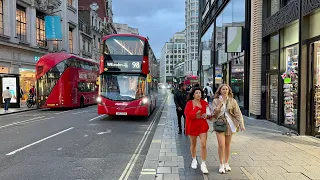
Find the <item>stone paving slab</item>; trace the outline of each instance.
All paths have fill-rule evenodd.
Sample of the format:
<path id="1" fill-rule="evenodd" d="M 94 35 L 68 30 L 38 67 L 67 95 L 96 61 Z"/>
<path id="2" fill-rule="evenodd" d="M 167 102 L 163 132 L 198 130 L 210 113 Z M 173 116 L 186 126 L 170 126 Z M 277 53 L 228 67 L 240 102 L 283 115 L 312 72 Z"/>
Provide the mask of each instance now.
<path id="1" fill-rule="evenodd" d="M 208 134 L 207 148 L 208 150 L 207 166 L 209 171 L 209 175 L 203 175 L 199 167 L 195 171 L 189 166 L 192 160 L 189 149 L 190 142 L 187 136 L 177 134 L 178 130 L 177 120 L 174 103 L 171 95 L 169 95 L 154 136 L 140 176 L 138 180 L 155 180 L 177 179 L 204 180 L 218 179 L 243 180 L 247 179 L 252 180 L 267 180 L 271 179 L 288 180 L 302 180 L 307 179 L 320 180 L 320 139 L 307 136 L 286 136 L 281 134 L 286 131 L 287 133 L 288 129 L 277 125 L 271 122 L 263 120 L 257 120 L 252 118 L 244 117 L 247 131 L 239 133 L 233 136 L 231 148 L 230 164 L 232 171 L 225 174 L 218 174 L 219 160 L 217 150 L 217 142 L 215 133 L 212 133 L 212 123 L 208 122 L 210 127 Z M 200 164 L 200 144 L 197 145 L 197 154 L 198 164 Z"/>

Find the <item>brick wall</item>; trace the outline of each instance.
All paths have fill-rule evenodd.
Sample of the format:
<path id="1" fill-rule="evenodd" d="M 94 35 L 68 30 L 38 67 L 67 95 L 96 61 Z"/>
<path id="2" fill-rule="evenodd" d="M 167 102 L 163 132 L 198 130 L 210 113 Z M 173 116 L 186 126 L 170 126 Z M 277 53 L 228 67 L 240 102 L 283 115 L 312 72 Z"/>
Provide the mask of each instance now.
<path id="1" fill-rule="evenodd" d="M 262 11 L 263 1 L 261 0 L 252 0 L 251 9 L 251 40 L 250 65 L 250 96 L 249 103 L 250 101 L 249 107 L 250 113 L 256 115 L 261 115 L 261 75 L 262 53 Z"/>

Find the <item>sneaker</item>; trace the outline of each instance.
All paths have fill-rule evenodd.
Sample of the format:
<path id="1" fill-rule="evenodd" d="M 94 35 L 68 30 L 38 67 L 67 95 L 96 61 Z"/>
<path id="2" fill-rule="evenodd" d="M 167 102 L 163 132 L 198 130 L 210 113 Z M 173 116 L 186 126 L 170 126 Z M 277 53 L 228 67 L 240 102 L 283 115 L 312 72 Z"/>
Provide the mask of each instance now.
<path id="1" fill-rule="evenodd" d="M 206 165 L 207 164 L 203 163 L 201 165 L 201 170 L 203 173 L 204 174 L 208 174 L 208 170 Z"/>
<path id="2" fill-rule="evenodd" d="M 228 163 L 225 163 L 224 165 L 225 167 L 226 172 L 227 171 L 231 171 L 231 168 Z"/>
<path id="3" fill-rule="evenodd" d="M 223 164 L 221 166 L 220 164 L 219 173 L 222 174 L 226 173 L 225 170 L 225 168 Z"/>
<path id="4" fill-rule="evenodd" d="M 195 159 L 193 159 L 191 165 L 192 170 L 193 169 L 197 169 L 197 160 Z"/>

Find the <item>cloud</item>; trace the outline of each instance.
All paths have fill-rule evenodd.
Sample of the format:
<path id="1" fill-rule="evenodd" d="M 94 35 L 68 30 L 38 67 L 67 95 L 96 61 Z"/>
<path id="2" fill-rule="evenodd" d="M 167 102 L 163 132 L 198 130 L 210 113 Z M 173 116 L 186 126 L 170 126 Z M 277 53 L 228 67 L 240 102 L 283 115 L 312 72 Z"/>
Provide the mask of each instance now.
<path id="1" fill-rule="evenodd" d="M 130 27 L 139 28 L 139 34 L 143 36 L 148 36 L 152 48 L 157 58 L 160 58 L 161 53 L 161 49 L 166 41 L 167 41 L 172 37 L 175 32 L 184 30 L 185 26 L 185 1 L 183 0 L 114 0 L 113 2 L 114 22 L 123 23 L 128 24 Z"/>

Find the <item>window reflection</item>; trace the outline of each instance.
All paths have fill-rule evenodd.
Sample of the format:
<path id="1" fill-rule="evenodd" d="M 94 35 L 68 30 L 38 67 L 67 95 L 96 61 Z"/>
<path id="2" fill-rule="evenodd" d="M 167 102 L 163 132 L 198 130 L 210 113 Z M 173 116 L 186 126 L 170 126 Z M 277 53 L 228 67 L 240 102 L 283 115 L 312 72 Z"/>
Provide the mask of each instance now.
<path id="1" fill-rule="evenodd" d="M 211 86 L 213 83 L 213 70 L 211 67 L 212 52 L 213 48 L 214 38 L 214 26 L 212 25 L 206 32 L 202 38 L 201 39 L 201 43 L 200 47 L 201 52 L 202 66 L 203 71 L 202 75 L 203 75 L 201 79 L 204 81 L 200 83 L 205 86 L 208 82 Z"/>
<path id="2" fill-rule="evenodd" d="M 225 28 L 231 26 L 245 26 L 245 0 L 231 0 L 217 17 L 215 31 L 216 29 L 215 40 L 215 63 L 216 61 L 215 70 L 215 84 L 223 83 L 227 83 L 224 75 L 231 77 L 231 86 L 235 94 L 235 98 L 238 102 L 239 106 L 243 106 L 244 79 L 244 52 L 240 53 L 225 53 Z M 231 62 L 231 71 L 228 75 L 226 70 L 221 70 L 225 67 L 227 62 Z"/>
<path id="3" fill-rule="evenodd" d="M 144 42 L 138 38 L 136 37 L 122 37 L 118 36 L 120 37 L 114 37 L 110 38 L 105 41 L 106 48 L 105 49 L 105 54 L 118 55 L 143 55 L 144 49 Z M 175 48 L 177 48 L 176 45 L 175 43 Z"/>
<path id="4" fill-rule="evenodd" d="M 73 32 L 72 31 L 74 30 L 70 29 L 69 30 L 69 49 L 70 53 L 73 53 Z"/>
<path id="5" fill-rule="evenodd" d="M 26 42 L 27 41 L 26 32 L 26 12 L 25 8 L 22 7 L 17 5 L 16 14 L 16 33 L 19 40 L 22 41 Z"/>
<path id="6" fill-rule="evenodd" d="M 141 75 L 121 75 L 103 74 L 101 77 L 101 95 L 109 99 L 117 101 L 130 101 L 141 98 L 142 97 L 146 95 L 146 77 Z"/>
<path id="7" fill-rule="evenodd" d="M 42 47 L 46 47 L 47 46 L 45 34 L 45 22 L 42 15 L 42 18 L 41 16 L 37 16 L 36 19 L 36 35 L 37 45 Z"/>
<path id="8" fill-rule="evenodd" d="M 280 0 L 271 0 L 270 5 L 271 5 L 270 10 L 270 15 L 272 15 L 279 11 L 280 4 Z"/>

